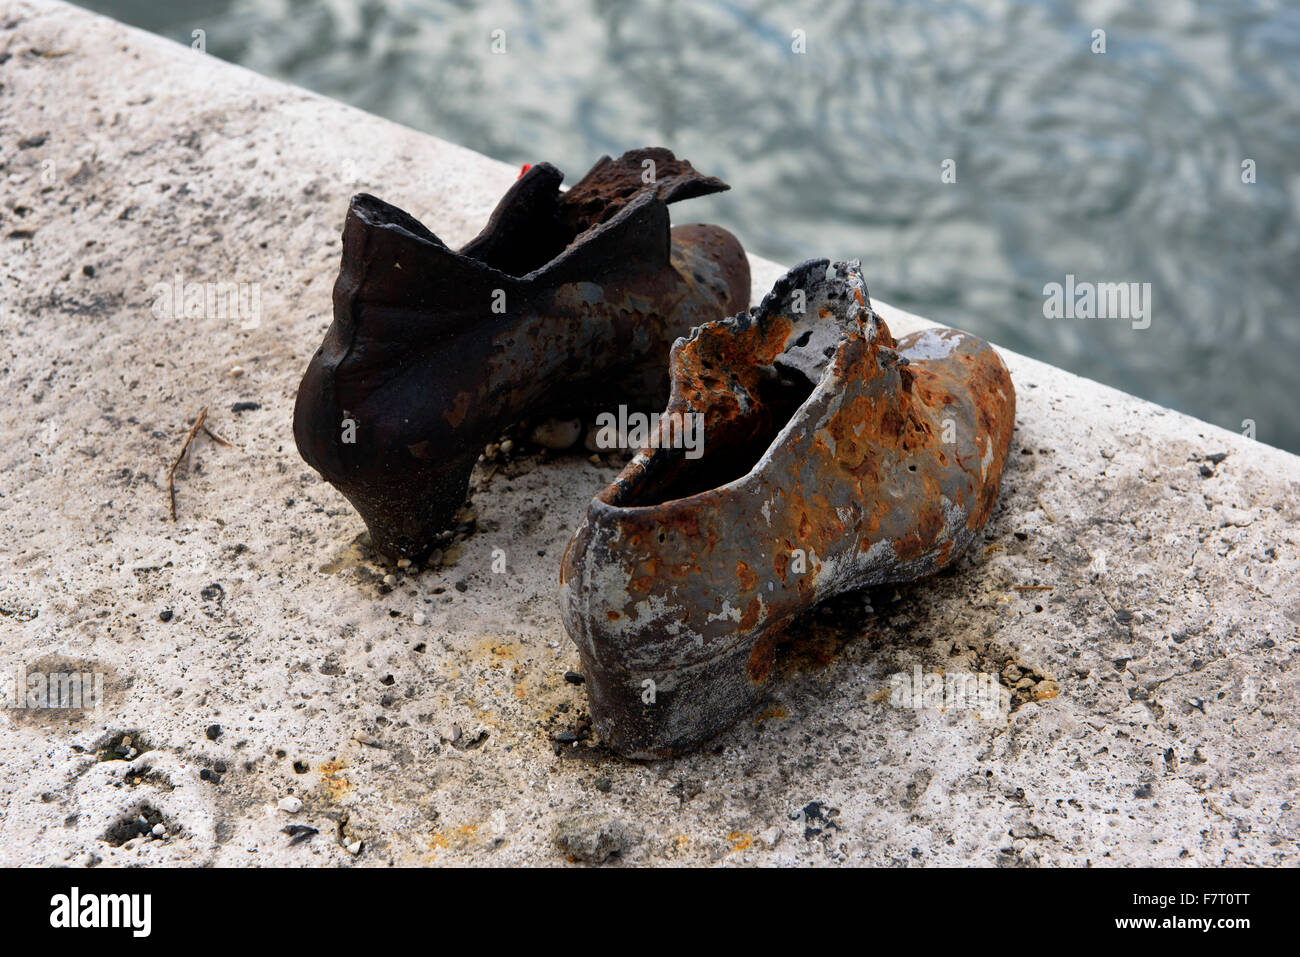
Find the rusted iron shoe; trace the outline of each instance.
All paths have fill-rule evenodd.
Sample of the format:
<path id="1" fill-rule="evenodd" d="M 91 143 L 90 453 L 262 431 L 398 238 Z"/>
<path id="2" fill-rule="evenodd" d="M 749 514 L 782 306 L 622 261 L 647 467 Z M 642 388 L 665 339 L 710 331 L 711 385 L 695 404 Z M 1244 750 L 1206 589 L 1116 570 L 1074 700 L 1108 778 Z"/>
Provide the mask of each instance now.
<path id="1" fill-rule="evenodd" d="M 423 559 L 464 502 L 471 470 L 484 445 L 521 416 L 615 405 L 659 409 L 668 395 L 667 359 L 672 342 L 694 326 L 748 307 L 750 277 L 744 250 L 729 232 L 711 225 L 670 226 L 667 203 L 729 188 L 666 150 L 649 148 L 601 159 L 581 181 L 562 193 L 563 173 L 549 164 L 532 165 L 501 200 L 481 235 L 455 252 L 409 214 L 368 194 L 353 197 L 344 227 L 341 270 L 333 290 L 334 320 L 299 385 L 293 429 L 300 455 L 353 504 L 368 526 L 374 548 L 395 558 Z"/>
<path id="2" fill-rule="evenodd" d="M 993 508 L 1014 421 L 1014 391 L 1007 369 L 991 345 L 949 328 L 913 334 L 896 343 L 871 306 L 858 262 L 836 263 L 832 272 L 823 260 L 802 264 L 782 278 L 758 308 L 705 325 L 675 345 L 671 356 L 672 396 L 652 440 L 593 502 L 566 550 L 561 576 L 561 608 L 565 626 L 580 651 L 596 731 L 615 751 L 637 759 L 664 757 L 690 750 L 737 719 L 764 693 L 782 628 L 816 603 L 847 590 L 927 576 L 954 561 L 983 528 Z M 692 420 L 703 427 L 702 455 L 688 447 Z"/>

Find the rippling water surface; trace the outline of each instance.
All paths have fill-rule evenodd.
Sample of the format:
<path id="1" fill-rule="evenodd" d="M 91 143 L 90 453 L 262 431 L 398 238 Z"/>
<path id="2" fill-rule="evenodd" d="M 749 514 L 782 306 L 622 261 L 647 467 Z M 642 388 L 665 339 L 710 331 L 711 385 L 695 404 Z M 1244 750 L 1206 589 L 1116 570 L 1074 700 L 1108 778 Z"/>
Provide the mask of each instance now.
<path id="1" fill-rule="evenodd" d="M 862 258 L 874 296 L 1237 431 L 1253 419 L 1260 440 L 1299 452 L 1300 264 L 1300 4 L 1292 2 L 1026 2 L 934 3 L 833 0 L 777 3 L 567 0 L 360 0 L 356 3 L 285 0 L 87 0 L 84 5 L 188 43 L 193 28 L 206 29 L 208 51 L 511 162 L 551 161 L 576 179 L 598 155 L 647 144 L 665 145 L 733 185 L 733 191 L 680 206 L 679 216 L 721 223 L 736 231 L 753 252 L 788 263 L 815 256 Z M 1043 287 L 1070 274 L 1080 281 L 1151 283 L 1149 329 L 1122 320 L 1045 319 Z M 505 53 L 490 50 L 495 30 L 505 30 Z M 1243 183 L 1245 160 L 1253 160 L 1256 182 Z M 1105 30 L 1105 53 L 1093 53 L 1097 29 Z M 942 182 L 946 160 L 957 181 Z M 801 30 L 807 52 L 794 53 Z"/>

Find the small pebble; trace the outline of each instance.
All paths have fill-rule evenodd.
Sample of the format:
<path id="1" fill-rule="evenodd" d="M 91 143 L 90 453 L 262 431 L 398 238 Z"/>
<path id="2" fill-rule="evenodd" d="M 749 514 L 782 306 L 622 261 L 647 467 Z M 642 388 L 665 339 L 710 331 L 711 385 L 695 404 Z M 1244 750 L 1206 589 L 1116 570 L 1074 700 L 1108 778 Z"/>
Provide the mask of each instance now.
<path id="1" fill-rule="evenodd" d="M 229 375 L 232 377 L 237 378 L 243 375 L 245 370 L 240 366 L 236 365 L 229 370 Z"/>
<path id="2" fill-rule="evenodd" d="M 383 581 L 384 584 L 390 586 L 390 587 L 395 585 L 397 581 L 396 576 L 390 573 L 384 576 Z"/>
<path id="3" fill-rule="evenodd" d="M 549 419 L 534 428 L 531 434 L 531 439 L 534 444 L 553 450 L 562 450 L 572 447 L 582 436 L 582 426 L 580 420 L 576 419 L 569 420 Z"/>
<path id="4" fill-rule="evenodd" d="M 416 611 L 413 616 L 413 621 L 415 625 L 420 626 L 424 625 L 427 619 L 425 615 L 422 611 Z"/>
<path id="5" fill-rule="evenodd" d="M 507 439 L 500 442 L 500 451 L 504 454 L 509 454 L 514 448 L 513 440 Z"/>
<path id="6" fill-rule="evenodd" d="M 410 559 L 406 558 L 402 558 L 397 561 L 397 567 L 403 569 L 409 568 L 412 564 Z"/>
<path id="7" fill-rule="evenodd" d="M 359 840 L 347 845 L 347 850 L 351 855 L 356 856 L 360 854 L 364 845 L 363 841 Z"/>
<path id="8" fill-rule="evenodd" d="M 279 802 L 277 806 L 280 811 L 291 814 L 296 814 L 301 810 L 303 805 L 301 800 L 292 796 L 282 798 Z"/>
<path id="9" fill-rule="evenodd" d="M 156 838 L 162 838 L 165 834 L 165 827 L 160 823 L 153 827 L 151 833 Z"/>
<path id="10" fill-rule="evenodd" d="M 212 724 L 207 727 L 205 734 L 208 740 L 215 741 L 222 735 L 222 727 L 218 724 Z"/>

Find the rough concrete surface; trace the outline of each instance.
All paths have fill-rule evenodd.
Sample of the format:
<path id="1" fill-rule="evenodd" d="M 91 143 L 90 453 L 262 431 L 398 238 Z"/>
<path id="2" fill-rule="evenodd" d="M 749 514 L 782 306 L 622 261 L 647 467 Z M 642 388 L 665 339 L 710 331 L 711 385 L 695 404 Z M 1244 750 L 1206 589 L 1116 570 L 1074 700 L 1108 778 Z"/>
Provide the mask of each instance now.
<path id="1" fill-rule="evenodd" d="M 11 864 L 557 864 L 1192 865 L 1297 863 L 1297 553 L 1300 459 L 1009 353 L 1019 397 L 1017 432 L 999 506 L 985 533 L 955 570 L 934 580 L 840 599 L 799 622 L 770 700 L 698 755 L 643 765 L 616 759 L 584 733 L 584 689 L 563 677 L 578 661 L 556 612 L 558 562 L 573 525 L 618 462 L 542 452 L 527 443 L 476 472 L 472 514 L 437 566 L 416 571 L 377 564 L 358 546 L 359 517 L 297 457 L 289 427 L 297 380 L 327 325 L 343 215 L 350 193 L 366 188 L 410 210 L 453 245 L 473 236 L 517 169 L 55 2 L 0 2 L 0 536 L 0 667 L 102 672 L 107 700 L 99 712 L 3 709 L 0 725 L 0 862 Z M 996 673 L 1011 700 L 1008 713 L 891 707 L 891 674 Z M 155 284 L 259 282 L 259 318 L 160 318 Z M 220 443 L 200 430 L 176 478 L 177 522 L 169 519 L 167 471 L 201 408 Z M 918 326 L 916 318 L 880 307 L 896 334 Z M 1134 336 L 1134 348 L 1160 348 L 1158 323 Z M 780 270 L 756 263 L 756 297 Z"/>

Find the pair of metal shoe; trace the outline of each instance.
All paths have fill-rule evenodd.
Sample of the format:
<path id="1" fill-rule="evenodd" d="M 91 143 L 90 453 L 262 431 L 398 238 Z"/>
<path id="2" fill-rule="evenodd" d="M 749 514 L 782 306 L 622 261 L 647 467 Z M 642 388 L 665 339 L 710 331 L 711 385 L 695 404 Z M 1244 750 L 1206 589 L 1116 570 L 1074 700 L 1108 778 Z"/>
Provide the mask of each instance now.
<path id="1" fill-rule="evenodd" d="M 595 729 L 614 751 L 640 759 L 688 751 L 738 718 L 763 694 L 781 630 L 802 611 L 845 590 L 924 577 L 952 562 L 982 529 L 993 508 L 1015 417 L 1009 372 L 988 343 L 954 330 L 925 331 L 896 342 L 870 304 L 859 264 L 810 261 L 788 272 L 758 307 L 747 311 L 750 277 L 742 246 L 718 226 L 669 226 L 667 203 L 728 188 L 665 150 L 645 149 L 602 161 L 566 192 L 559 171 L 543 163 L 528 170 L 502 200 L 480 237 L 454 252 L 412 217 L 368 195 L 354 198 L 344 231 L 342 269 L 334 291 L 334 322 L 299 386 L 294 433 L 302 456 L 356 506 L 378 549 L 396 557 L 423 558 L 463 502 L 471 470 L 483 447 L 524 414 L 628 407 L 666 410 L 629 466 L 594 499 L 565 552 L 560 578 L 562 619 L 581 656 Z"/>

